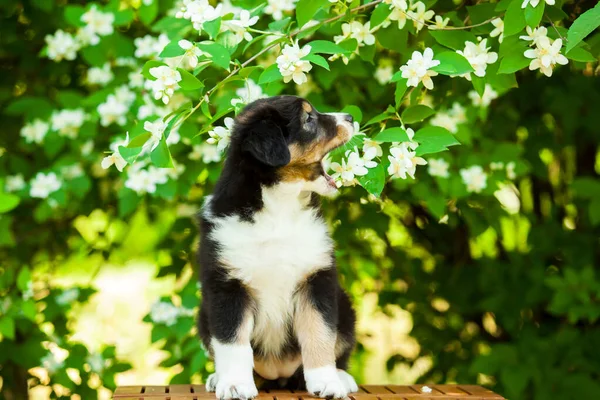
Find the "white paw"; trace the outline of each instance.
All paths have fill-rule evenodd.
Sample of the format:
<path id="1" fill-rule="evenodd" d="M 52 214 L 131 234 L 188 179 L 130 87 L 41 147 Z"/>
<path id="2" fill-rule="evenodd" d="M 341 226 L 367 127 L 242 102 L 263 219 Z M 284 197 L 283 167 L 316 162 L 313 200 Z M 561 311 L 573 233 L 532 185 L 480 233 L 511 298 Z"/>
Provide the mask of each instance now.
<path id="1" fill-rule="evenodd" d="M 305 375 L 307 391 L 314 395 L 324 398 L 334 398 L 339 399 L 344 398 L 348 395 L 348 390 L 340 378 L 334 366 L 327 366 L 318 368 L 305 370 Z"/>
<path id="2" fill-rule="evenodd" d="M 358 392 L 358 386 L 355 381 L 353 377 L 347 372 L 343 370 L 338 370 L 338 375 L 345 388 L 348 393 L 351 393 Z"/>
<path id="3" fill-rule="evenodd" d="M 208 392 L 215 392 L 218 380 L 217 374 L 215 372 L 208 377 L 205 385 Z"/>
<path id="4" fill-rule="evenodd" d="M 223 378 L 218 380 L 216 387 L 216 396 L 218 399 L 225 400 L 235 399 L 246 400 L 251 399 L 258 396 L 258 391 L 253 380 L 242 380 L 238 378 L 229 379 Z"/>

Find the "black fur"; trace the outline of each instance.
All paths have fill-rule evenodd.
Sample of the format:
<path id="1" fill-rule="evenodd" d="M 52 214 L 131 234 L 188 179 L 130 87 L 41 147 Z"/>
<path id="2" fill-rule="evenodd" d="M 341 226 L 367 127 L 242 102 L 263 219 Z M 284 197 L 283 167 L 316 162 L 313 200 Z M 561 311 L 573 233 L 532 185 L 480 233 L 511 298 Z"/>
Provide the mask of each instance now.
<path id="1" fill-rule="evenodd" d="M 212 195 L 211 213 L 214 218 L 236 215 L 249 222 L 253 222 L 253 215 L 263 207 L 261 188 L 273 186 L 279 182 L 277 169 L 290 163 L 289 145 L 294 143 L 301 146 L 308 145 L 314 138 L 313 128 L 335 135 L 335 118 L 312 111 L 313 117 L 302 120 L 304 99 L 292 96 L 279 96 L 257 101 L 247 106 L 237 118 L 223 170 Z M 223 342 L 232 341 L 246 311 L 256 307 L 251 295 L 240 281 L 228 277 L 217 256 L 219 245 L 208 237 L 214 225 L 200 214 L 201 245 L 198 255 L 202 293 L 202 301 L 199 317 L 199 333 L 205 345 L 209 350 L 212 336 Z M 343 354 L 338 356 L 337 367 L 345 370 L 355 341 L 354 334 L 355 316 L 348 297 L 339 285 L 333 253 L 331 267 L 315 273 L 304 281 L 314 307 L 323 315 L 325 320 L 347 344 Z M 289 336 L 286 346 L 280 350 L 280 355 L 299 354 L 300 350 L 290 321 L 288 332 L 281 333 Z M 301 367 L 294 376 L 286 380 L 289 387 L 300 388 L 303 384 Z M 318 209 L 320 205 L 318 196 L 313 193 L 309 206 Z M 251 343 L 256 356 L 261 354 L 261 343 Z"/>

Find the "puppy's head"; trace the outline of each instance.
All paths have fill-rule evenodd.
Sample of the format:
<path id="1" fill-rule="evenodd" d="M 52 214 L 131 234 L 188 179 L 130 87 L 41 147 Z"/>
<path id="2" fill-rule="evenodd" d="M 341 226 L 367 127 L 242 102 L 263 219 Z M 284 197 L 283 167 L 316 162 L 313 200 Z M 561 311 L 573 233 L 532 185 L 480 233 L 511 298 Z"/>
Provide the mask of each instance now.
<path id="1" fill-rule="evenodd" d="M 293 96 L 278 96 L 257 100 L 246 107 L 237 117 L 231 144 L 238 154 L 260 168 L 274 172 L 277 181 L 294 182 L 300 183 L 303 189 L 325 195 L 333 193 L 337 190 L 335 183 L 323 168 L 322 161 L 326 154 L 350 140 L 354 132 L 351 115 L 342 113 L 320 113 L 306 100 Z"/>

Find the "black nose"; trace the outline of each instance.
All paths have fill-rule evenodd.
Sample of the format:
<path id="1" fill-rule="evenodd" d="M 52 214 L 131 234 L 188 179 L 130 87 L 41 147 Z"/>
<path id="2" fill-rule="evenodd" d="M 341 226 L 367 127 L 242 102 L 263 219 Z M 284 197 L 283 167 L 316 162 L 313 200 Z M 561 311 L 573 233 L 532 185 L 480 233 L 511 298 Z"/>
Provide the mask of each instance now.
<path id="1" fill-rule="evenodd" d="M 353 119 L 352 115 L 348 114 L 344 114 L 344 120 L 350 123 L 353 123 Z"/>

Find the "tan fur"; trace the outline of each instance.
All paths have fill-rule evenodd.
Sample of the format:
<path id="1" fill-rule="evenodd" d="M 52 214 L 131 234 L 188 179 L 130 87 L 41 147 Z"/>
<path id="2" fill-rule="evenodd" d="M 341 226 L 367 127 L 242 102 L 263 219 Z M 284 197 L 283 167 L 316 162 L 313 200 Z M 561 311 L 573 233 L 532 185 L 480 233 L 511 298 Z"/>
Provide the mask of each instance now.
<path id="1" fill-rule="evenodd" d="M 297 334 L 299 343 L 301 348 L 303 369 L 310 369 L 322 367 L 335 364 L 336 333 L 327 325 L 322 316 L 315 308 L 311 302 L 305 287 L 304 289 L 299 291 L 296 306 L 296 311 L 294 317 L 294 327 Z"/>
<path id="2" fill-rule="evenodd" d="M 302 104 L 302 105 L 303 110 L 309 113 L 313 110 L 312 106 L 307 102 L 305 100 Z"/>
<path id="3" fill-rule="evenodd" d="M 245 313 L 244 318 L 238 329 L 236 333 L 236 337 L 235 342 L 237 344 L 249 344 L 250 340 L 254 326 L 254 320 L 253 311 L 250 307 Z"/>
<path id="4" fill-rule="evenodd" d="M 287 378 L 293 375 L 300 366 L 302 362 L 300 354 L 298 354 L 281 359 L 270 357 L 265 359 L 254 357 L 254 371 L 262 377 L 266 379 L 272 380 L 280 378 Z"/>

